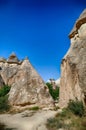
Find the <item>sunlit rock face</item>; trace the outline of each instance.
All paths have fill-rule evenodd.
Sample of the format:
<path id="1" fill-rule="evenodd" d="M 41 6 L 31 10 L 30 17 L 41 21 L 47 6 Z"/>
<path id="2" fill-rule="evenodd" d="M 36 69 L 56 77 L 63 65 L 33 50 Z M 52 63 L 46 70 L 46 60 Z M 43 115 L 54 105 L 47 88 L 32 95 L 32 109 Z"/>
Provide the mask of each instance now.
<path id="1" fill-rule="evenodd" d="M 0 65 L 1 69 L 0 71 L 0 75 L 3 80 L 4 83 L 9 85 L 10 87 L 11 85 L 11 89 L 9 93 L 9 101 L 12 106 L 23 106 L 35 104 L 40 106 L 43 107 L 51 106 L 52 104 L 52 100 L 49 94 L 48 89 L 45 84 L 41 77 L 39 75 L 36 71 L 32 66 L 29 60 L 27 59 L 29 58 L 24 59 L 23 61 L 19 61 L 16 55 L 14 54 L 15 53 L 11 54 L 9 58 L 7 60 L 3 61 L 1 59 Z"/>
<path id="2" fill-rule="evenodd" d="M 75 99 L 77 98 L 78 100 L 82 100 L 85 105 L 86 105 L 86 10 L 84 10 L 77 21 L 76 22 L 73 29 L 70 34 L 69 36 L 70 38 L 71 44 L 69 49 L 67 53 L 64 57 L 62 61 L 61 68 L 61 74 L 60 91 L 60 96 L 59 103 L 60 107 L 66 107 L 70 99 L 76 100 Z"/>

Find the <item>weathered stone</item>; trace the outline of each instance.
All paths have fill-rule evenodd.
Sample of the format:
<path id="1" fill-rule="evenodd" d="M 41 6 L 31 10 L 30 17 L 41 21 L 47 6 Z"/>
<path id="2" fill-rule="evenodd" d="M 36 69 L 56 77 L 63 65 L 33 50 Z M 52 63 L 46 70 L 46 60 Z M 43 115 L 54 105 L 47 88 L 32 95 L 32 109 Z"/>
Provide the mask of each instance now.
<path id="1" fill-rule="evenodd" d="M 70 38 L 73 38 L 77 33 L 78 35 L 78 30 L 81 26 L 82 25 L 85 23 L 86 23 L 86 9 L 85 9 L 80 16 L 79 19 L 78 18 L 72 30 L 69 35 Z"/>
<path id="2" fill-rule="evenodd" d="M 9 86 L 13 86 L 11 85 L 15 82 L 14 75 L 16 75 L 17 72 L 19 67 L 17 64 L 1 63 L 0 64 L 1 69 L 2 67 L 1 74 L 1 75 L 6 85 L 7 83 Z"/>
<path id="3" fill-rule="evenodd" d="M 5 84 L 0 74 L 0 88 L 2 88 Z"/>
<path id="4" fill-rule="evenodd" d="M 6 63 L 0 62 L 0 65 L 1 69 L 0 74 L 5 84 L 9 84 L 7 85 L 11 86 L 11 89 L 9 93 L 9 101 L 11 105 L 16 106 L 23 106 L 35 104 L 40 106 L 41 107 L 52 106 L 52 100 L 49 94 L 48 89 L 45 84 L 41 77 L 39 75 L 36 71 L 32 66 L 28 59 L 29 58 L 27 58 L 20 63 L 22 64 L 17 64 L 21 61 L 17 60 L 17 59 L 16 55 L 13 55 L 13 54 L 9 57 L 9 62 L 10 60 L 10 59 L 14 61 L 10 62 L 12 63 L 8 62 Z M 16 62 L 14 62 L 15 60 L 16 58 Z"/>
<path id="5" fill-rule="evenodd" d="M 64 57 L 62 61 L 61 68 L 61 79 L 60 94 L 60 98 L 59 103 L 60 101 L 59 105 L 62 107 L 63 107 L 67 106 L 67 102 L 68 103 L 70 99 L 75 100 L 77 98 L 78 100 L 82 100 L 85 105 L 86 103 L 86 10 L 83 11 L 85 12 L 83 12 L 78 20 L 75 25 L 76 29 L 74 30 L 77 30 L 77 34 L 74 34 L 72 38 L 71 36 L 72 32 L 70 35 L 71 41 L 71 46 L 67 53 Z M 84 22 L 80 22 L 83 21 L 84 18 Z"/>
<path id="6" fill-rule="evenodd" d="M 0 57 L 0 62 L 1 62 L 5 63 L 6 61 L 6 59 L 2 57 Z"/>
<path id="7" fill-rule="evenodd" d="M 19 61 L 15 53 L 12 53 L 9 57 L 7 61 L 9 63 L 18 63 Z"/>
<path id="8" fill-rule="evenodd" d="M 47 92 L 44 86 L 45 86 L 45 83 L 44 82 L 38 74 L 34 69 L 28 60 L 29 59 L 25 59 L 19 69 L 16 75 L 14 76 L 15 80 L 14 84 L 12 86 L 11 90 L 9 94 L 9 100 L 11 104 L 16 105 L 21 105 L 21 106 L 33 104 L 47 105 L 49 98 L 49 92 Z"/>

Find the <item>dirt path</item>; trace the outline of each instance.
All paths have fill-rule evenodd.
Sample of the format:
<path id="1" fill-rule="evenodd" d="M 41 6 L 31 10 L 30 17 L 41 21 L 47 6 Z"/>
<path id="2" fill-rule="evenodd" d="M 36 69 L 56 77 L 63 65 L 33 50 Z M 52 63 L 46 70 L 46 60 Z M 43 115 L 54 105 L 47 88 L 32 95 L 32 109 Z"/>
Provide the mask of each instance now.
<path id="1" fill-rule="evenodd" d="M 34 112 L 28 111 L 24 111 L 24 112 L 12 115 L 10 114 L 1 114 L 0 117 L 0 122 L 4 123 L 5 124 L 10 128 L 17 128 L 17 130 L 47 130 L 46 126 L 45 125 L 46 122 L 48 118 L 50 118 L 54 116 L 55 116 L 56 112 L 57 111 L 52 111 L 48 110 L 48 111 L 41 110 L 41 111 Z"/>

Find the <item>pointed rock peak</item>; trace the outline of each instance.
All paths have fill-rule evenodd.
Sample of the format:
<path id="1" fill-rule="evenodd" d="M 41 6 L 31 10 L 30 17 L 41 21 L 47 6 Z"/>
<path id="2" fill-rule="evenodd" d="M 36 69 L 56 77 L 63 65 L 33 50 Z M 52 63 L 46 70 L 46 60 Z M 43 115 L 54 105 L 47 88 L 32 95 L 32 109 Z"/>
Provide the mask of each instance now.
<path id="1" fill-rule="evenodd" d="M 72 30 L 69 35 L 69 38 L 73 38 L 78 32 L 78 30 L 81 26 L 82 24 L 86 23 L 86 9 L 84 9 L 84 10 L 81 14 L 79 18 L 77 19 L 75 24 Z"/>
<path id="2" fill-rule="evenodd" d="M 18 63 L 19 61 L 15 53 L 13 52 L 9 57 L 7 61 L 7 62 L 12 63 Z"/>
<path id="3" fill-rule="evenodd" d="M 15 53 L 13 51 L 10 56 L 9 57 L 9 58 L 13 58 L 17 57 Z"/>
<path id="4" fill-rule="evenodd" d="M 3 57 L 0 57 L 0 62 L 1 62 L 5 63 L 6 61 L 7 60 Z"/>
<path id="5" fill-rule="evenodd" d="M 30 64 L 30 62 L 27 56 L 26 56 L 23 61 L 23 64 L 28 64 L 26 65 Z"/>
<path id="6" fill-rule="evenodd" d="M 26 57 L 23 61 L 21 67 L 24 67 L 30 65 L 30 63 L 28 57 Z"/>
<path id="7" fill-rule="evenodd" d="M 28 57 L 26 55 L 25 60 L 28 60 L 29 61 Z"/>
<path id="8" fill-rule="evenodd" d="M 81 14 L 79 18 L 80 19 L 85 18 L 86 16 L 86 9 L 84 9 L 84 10 Z"/>

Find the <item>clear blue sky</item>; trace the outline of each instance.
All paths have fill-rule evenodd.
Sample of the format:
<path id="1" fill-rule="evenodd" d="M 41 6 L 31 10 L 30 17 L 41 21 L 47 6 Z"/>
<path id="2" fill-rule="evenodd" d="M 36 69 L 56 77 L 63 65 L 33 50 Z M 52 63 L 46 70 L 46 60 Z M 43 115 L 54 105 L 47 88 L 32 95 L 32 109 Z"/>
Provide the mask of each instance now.
<path id="1" fill-rule="evenodd" d="M 28 56 L 30 61 L 35 68 L 39 73 L 41 76 L 45 81 L 49 79 L 50 78 L 55 78 L 55 79 L 59 78 L 60 74 L 60 66 L 61 60 L 67 51 L 70 45 L 70 42 L 68 38 L 68 35 L 72 28 L 76 20 L 80 14 L 86 6 L 86 0 L 0 0 L 0 56 L 3 56 L 7 58 L 11 52 L 15 52 L 20 59 L 22 59 L 26 56 Z"/>

